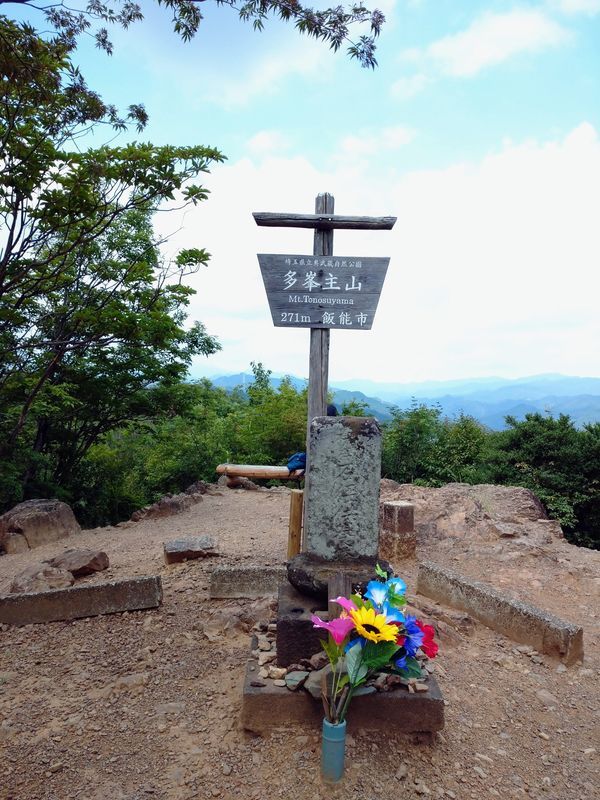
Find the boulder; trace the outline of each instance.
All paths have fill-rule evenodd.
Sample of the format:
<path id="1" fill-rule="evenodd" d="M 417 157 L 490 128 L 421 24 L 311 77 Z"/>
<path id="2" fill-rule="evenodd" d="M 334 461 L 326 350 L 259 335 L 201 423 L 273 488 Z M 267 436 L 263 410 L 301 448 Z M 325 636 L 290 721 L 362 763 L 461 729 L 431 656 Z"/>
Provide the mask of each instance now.
<path id="1" fill-rule="evenodd" d="M 109 565 L 109 560 L 107 554 L 103 551 L 87 549 L 69 549 L 52 559 L 46 562 L 52 567 L 69 571 L 75 578 L 80 577 L 107 569 Z"/>
<path id="2" fill-rule="evenodd" d="M 137 522 L 143 519 L 161 518 L 181 513 L 187 510 L 197 503 L 203 500 L 202 494 L 199 491 L 194 493 L 182 493 L 174 495 L 167 494 L 155 503 L 142 509 L 135 511 L 132 515 L 130 521 Z"/>
<path id="3" fill-rule="evenodd" d="M 67 570 L 58 568 L 42 563 L 37 563 L 30 566 L 16 576 L 11 585 L 9 591 L 12 594 L 18 594 L 39 592 L 70 587 L 74 582 L 74 576 Z"/>
<path id="4" fill-rule="evenodd" d="M 545 544 L 564 537 L 558 522 L 549 519 L 542 505 L 532 492 L 525 488 L 484 484 L 478 485 L 451 483 L 439 488 L 420 487 L 409 484 L 400 484 L 385 478 L 380 485 L 381 501 L 403 500 L 414 504 L 414 524 L 417 540 L 422 542 L 446 539 L 460 539 L 484 542 L 491 542 L 503 539 L 524 539 L 533 544 Z"/>
<path id="5" fill-rule="evenodd" d="M 26 549 L 24 545 L 26 541 L 27 548 L 32 548 L 62 539 L 72 534 L 79 533 L 81 529 L 71 509 L 67 504 L 55 499 L 32 499 L 19 504 L 9 511 L 0 516 L 0 549 L 8 553 L 22 552 Z"/>

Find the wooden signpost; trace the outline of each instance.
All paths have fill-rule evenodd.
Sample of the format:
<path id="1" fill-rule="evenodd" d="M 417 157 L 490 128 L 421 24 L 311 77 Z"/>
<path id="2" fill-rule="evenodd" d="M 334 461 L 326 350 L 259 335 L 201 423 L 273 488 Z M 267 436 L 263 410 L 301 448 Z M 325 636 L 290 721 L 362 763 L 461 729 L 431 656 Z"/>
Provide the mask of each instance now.
<path id="1" fill-rule="evenodd" d="M 390 258 L 372 258 L 333 255 L 333 233 L 335 229 L 368 230 L 391 230 L 397 217 L 334 216 L 334 197 L 327 193 L 317 195 L 314 214 L 290 214 L 254 212 L 256 225 L 270 227 L 314 228 L 313 255 L 287 255 L 259 254 L 258 258 L 274 324 L 281 327 L 310 327 L 310 343 L 307 436 L 307 455 L 310 426 L 313 417 L 326 415 L 327 401 L 330 329 L 367 330 L 371 328 Z M 307 461 L 306 479 L 308 482 L 310 466 Z"/>

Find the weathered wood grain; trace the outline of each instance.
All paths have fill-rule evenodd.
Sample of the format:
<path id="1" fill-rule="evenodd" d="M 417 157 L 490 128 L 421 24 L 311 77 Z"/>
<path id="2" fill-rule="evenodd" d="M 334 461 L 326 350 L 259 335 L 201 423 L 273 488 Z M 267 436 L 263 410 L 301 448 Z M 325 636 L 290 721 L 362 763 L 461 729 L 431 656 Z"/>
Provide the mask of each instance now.
<path id="1" fill-rule="evenodd" d="M 318 214 L 297 214 L 262 212 L 254 212 L 253 215 L 258 226 L 276 227 L 314 228 L 326 231 L 337 229 L 372 230 L 391 230 L 398 218 L 390 216 L 380 216 L 376 217 Z"/>

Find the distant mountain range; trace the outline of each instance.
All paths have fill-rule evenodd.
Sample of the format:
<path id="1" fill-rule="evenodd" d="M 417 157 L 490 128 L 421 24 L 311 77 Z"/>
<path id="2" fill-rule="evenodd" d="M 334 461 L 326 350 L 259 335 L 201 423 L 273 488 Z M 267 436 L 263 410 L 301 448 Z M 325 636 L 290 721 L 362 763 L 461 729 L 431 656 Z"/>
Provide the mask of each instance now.
<path id="1" fill-rule="evenodd" d="M 522 420 L 527 413 L 568 414 L 577 426 L 600 421 L 600 378 L 566 376 L 557 374 L 545 374 L 516 379 L 507 379 L 496 377 L 460 380 L 416 383 L 382 383 L 366 380 L 339 381 L 330 387 L 336 406 L 352 400 L 366 403 L 368 413 L 383 421 L 390 419 L 393 406 L 402 409 L 409 408 L 414 400 L 429 405 L 439 405 L 444 415 L 452 418 L 461 413 L 472 416 L 491 429 L 499 430 L 505 427 L 505 416 L 510 415 Z M 211 378 L 213 384 L 229 389 L 250 384 L 253 380 L 252 374 L 241 373 Z M 290 375 L 293 385 L 300 389 L 305 385 L 305 380 Z M 270 378 L 274 386 L 278 386 L 284 376 L 274 375 Z"/>

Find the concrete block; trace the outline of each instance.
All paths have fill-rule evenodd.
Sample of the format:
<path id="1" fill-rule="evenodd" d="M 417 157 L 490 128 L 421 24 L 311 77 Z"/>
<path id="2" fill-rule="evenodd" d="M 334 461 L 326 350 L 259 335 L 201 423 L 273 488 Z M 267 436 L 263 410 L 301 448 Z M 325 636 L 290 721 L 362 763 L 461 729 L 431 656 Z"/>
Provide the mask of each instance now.
<path id="1" fill-rule="evenodd" d="M 391 728 L 403 733 L 439 731 L 444 727 L 444 701 L 436 681 L 430 675 L 428 692 L 410 693 L 402 686 L 390 692 L 377 692 L 352 699 L 347 719 L 349 732 L 372 731 L 385 735 Z M 285 687 L 276 686 L 270 679 L 259 680 L 256 660 L 250 659 L 247 664 L 242 700 L 241 723 L 243 728 L 257 735 L 267 736 L 275 729 L 284 728 L 288 731 L 295 726 L 309 727 L 319 731 L 324 712 L 321 702 L 314 699 L 305 690 L 291 691 Z M 264 686 L 252 686 L 253 681 Z"/>
<path id="2" fill-rule="evenodd" d="M 254 566 L 241 567 L 221 566 L 212 571 L 210 583 L 210 597 L 215 599 L 220 598 L 255 598 L 277 593 L 280 583 L 287 580 L 286 570 L 284 566 L 272 566 L 268 567 Z"/>
<path id="3" fill-rule="evenodd" d="M 7 596 L 0 598 L 0 622 L 18 626 L 36 623 L 41 623 L 158 607 L 162 601 L 162 587 L 159 575 L 58 589 L 40 592 Z"/>
<path id="4" fill-rule="evenodd" d="M 417 592 L 449 606 L 465 611 L 485 625 L 517 642 L 531 645 L 540 652 L 560 658 L 568 664 L 583 660 L 583 629 L 579 626 L 565 621 L 546 611 L 524 602 L 510 599 L 494 588 L 484 583 L 472 580 L 444 567 L 431 563 L 423 563 L 419 566 Z"/>
<path id="5" fill-rule="evenodd" d="M 204 536 L 173 540 L 164 543 L 164 560 L 166 564 L 178 563 L 192 559 L 196 559 L 219 555 L 216 549 L 217 545 L 214 539 L 211 536 L 205 535 Z"/>
<path id="6" fill-rule="evenodd" d="M 386 501 L 379 504 L 379 522 L 380 526 L 379 541 L 379 553 L 393 564 L 406 558 L 414 558 L 416 549 L 416 536 L 414 528 L 414 504 L 403 501 Z"/>
<path id="7" fill-rule="evenodd" d="M 311 614 L 316 614 L 323 618 L 327 618 L 327 607 L 325 602 L 300 594 L 292 585 L 285 581 L 279 585 L 278 602 L 277 629 L 277 657 L 278 665 L 287 667 L 322 650 L 320 642 L 322 638 L 326 638 L 326 632 L 314 628 L 310 618 Z"/>
<path id="8" fill-rule="evenodd" d="M 378 517 L 381 458 L 381 433 L 377 421 L 372 418 L 348 417 L 317 417 L 311 422 L 309 444 L 309 461 L 310 469 L 305 490 L 306 512 L 304 527 L 307 553 L 323 559 L 345 561 L 367 557 L 376 557 L 378 553 Z"/>

